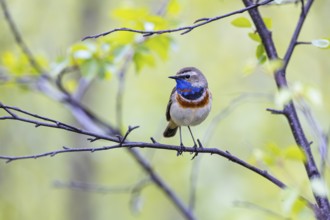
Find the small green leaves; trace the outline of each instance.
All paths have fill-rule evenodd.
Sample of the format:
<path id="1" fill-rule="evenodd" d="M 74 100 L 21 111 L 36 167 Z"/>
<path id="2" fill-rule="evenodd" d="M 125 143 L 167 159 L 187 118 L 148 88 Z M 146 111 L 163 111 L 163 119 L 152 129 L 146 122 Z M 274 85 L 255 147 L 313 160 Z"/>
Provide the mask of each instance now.
<path id="1" fill-rule="evenodd" d="M 261 43 L 261 39 L 258 33 L 256 32 L 252 32 L 248 33 L 248 35 L 252 40 L 257 42 L 260 43 Z"/>
<path id="2" fill-rule="evenodd" d="M 30 64 L 27 56 L 21 52 L 17 52 L 17 53 L 9 51 L 7 51 L 2 54 L 1 55 L 0 59 L 0 63 L 12 74 L 16 76 L 21 76 L 25 75 L 38 74 L 36 71 Z M 39 55 L 37 55 L 36 57 L 35 55 L 36 62 L 42 67 L 46 67 L 49 65 L 48 62 L 45 57 L 43 57 Z"/>
<path id="3" fill-rule="evenodd" d="M 262 41 L 258 33 L 254 29 L 253 31 L 248 33 L 249 38 L 258 43 L 255 54 L 258 61 L 258 64 L 264 64 L 267 60 L 267 55 L 264 48 Z M 247 18 L 243 17 L 239 17 L 231 21 L 231 25 L 241 28 L 250 28 L 253 26 L 251 22 Z M 262 19 L 264 23 L 268 30 L 272 28 L 272 19 L 266 17 Z M 245 67 L 244 72 L 246 74 L 250 74 L 256 66 L 253 66 L 249 65 Z"/>
<path id="4" fill-rule="evenodd" d="M 266 57 L 264 46 L 261 44 L 259 44 L 256 49 L 256 58 L 258 59 L 258 63 L 261 64 L 263 64 L 267 59 L 267 55 Z"/>
<path id="5" fill-rule="evenodd" d="M 306 162 L 306 157 L 303 151 L 296 145 L 292 145 L 284 147 L 278 145 L 278 144 L 271 142 L 271 143 L 266 144 L 265 149 L 259 149 L 255 151 L 253 161 L 261 162 L 269 166 L 280 165 L 278 164 L 283 165 L 283 162 L 288 161 Z"/>
<path id="6" fill-rule="evenodd" d="M 314 39 L 316 40 L 312 40 L 311 43 L 313 46 L 324 49 L 329 49 L 330 47 L 330 43 L 328 39 Z"/>
<path id="7" fill-rule="evenodd" d="M 295 160 L 296 161 L 305 162 L 306 160 L 306 156 L 304 152 L 299 148 L 300 147 L 296 145 L 292 145 L 287 147 L 283 150 L 282 154 L 285 159 Z"/>
<path id="8" fill-rule="evenodd" d="M 178 0 L 172 0 L 166 5 L 168 5 L 167 8 L 167 13 L 172 16 L 174 16 L 178 14 L 181 10 L 180 4 L 179 4 Z"/>
<path id="9" fill-rule="evenodd" d="M 270 29 L 272 28 L 272 19 L 270 18 L 265 17 L 264 19 L 263 17 L 263 20 L 267 28 Z"/>
<path id="10" fill-rule="evenodd" d="M 246 18 L 244 17 L 241 17 L 237 18 L 232 21 L 231 22 L 232 25 L 236 27 L 245 28 L 251 28 L 252 26 L 251 22 Z"/>

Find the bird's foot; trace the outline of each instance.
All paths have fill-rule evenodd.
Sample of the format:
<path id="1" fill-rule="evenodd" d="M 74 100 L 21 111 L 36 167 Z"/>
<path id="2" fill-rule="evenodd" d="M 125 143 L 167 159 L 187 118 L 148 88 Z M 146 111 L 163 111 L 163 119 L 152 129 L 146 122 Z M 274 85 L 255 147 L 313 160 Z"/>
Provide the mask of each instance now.
<path id="1" fill-rule="evenodd" d="M 183 155 L 182 154 L 185 149 L 184 145 L 182 144 L 184 143 L 180 143 L 180 150 L 177 151 L 177 156 Z"/>
<path id="2" fill-rule="evenodd" d="M 195 143 L 193 147 L 194 147 L 195 151 L 195 153 L 193 157 L 192 156 L 192 160 L 196 157 L 198 156 L 198 151 L 198 147 L 201 148 L 203 148 L 203 147 L 199 139 L 197 139 L 198 145 L 198 146 L 197 148 L 197 144 Z"/>

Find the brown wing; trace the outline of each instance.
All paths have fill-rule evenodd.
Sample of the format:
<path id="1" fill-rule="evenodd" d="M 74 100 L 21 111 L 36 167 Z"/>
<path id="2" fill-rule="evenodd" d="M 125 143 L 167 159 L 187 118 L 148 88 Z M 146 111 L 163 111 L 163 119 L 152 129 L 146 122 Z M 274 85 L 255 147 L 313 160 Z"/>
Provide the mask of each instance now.
<path id="1" fill-rule="evenodd" d="M 167 106 L 166 113 L 166 117 L 167 121 L 170 121 L 171 119 L 170 113 L 170 109 L 172 104 L 172 96 L 173 94 L 176 90 L 176 88 L 174 87 L 171 93 L 169 101 Z"/>

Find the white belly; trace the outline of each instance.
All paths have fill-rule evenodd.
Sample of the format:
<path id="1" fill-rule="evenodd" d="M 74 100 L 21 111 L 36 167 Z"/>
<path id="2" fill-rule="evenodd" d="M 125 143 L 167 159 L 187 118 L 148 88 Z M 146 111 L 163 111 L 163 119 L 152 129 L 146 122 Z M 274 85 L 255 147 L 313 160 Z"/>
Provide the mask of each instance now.
<path id="1" fill-rule="evenodd" d="M 211 108 L 211 103 L 210 103 L 204 107 L 198 108 L 183 108 L 177 103 L 172 103 L 172 105 L 170 111 L 171 119 L 179 126 L 192 126 L 200 124 L 201 122 L 205 120 L 209 113 Z"/>

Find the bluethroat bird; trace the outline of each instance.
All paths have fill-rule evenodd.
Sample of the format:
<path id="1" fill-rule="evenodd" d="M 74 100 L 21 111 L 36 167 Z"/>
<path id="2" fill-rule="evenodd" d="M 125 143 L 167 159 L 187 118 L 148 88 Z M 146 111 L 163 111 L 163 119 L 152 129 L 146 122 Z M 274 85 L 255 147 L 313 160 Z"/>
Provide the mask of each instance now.
<path id="1" fill-rule="evenodd" d="M 166 117 L 167 121 L 169 122 L 163 134 L 164 137 L 173 137 L 176 133 L 179 127 L 180 135 L 180 143 L 181 147 L 183 147 L 181 131 L 181 126 L 187 126 L 192 137 L 194 143 L 194 147 L 197 147 L 197 145 L 190 128 L 190 126 L 194 126 L 199 124 L 205 120 L 209 113 L 211 109 L 212 101 L 212 96 L 208 88 L 208 84 L 206 79 L 200 70 L 194 67 L 187 67 L 178 71 L 175 76 L 170 76 L 169 78 L 176 80 L 176 87 L 172 91 L 168 105 L 167 104 Z"/>

